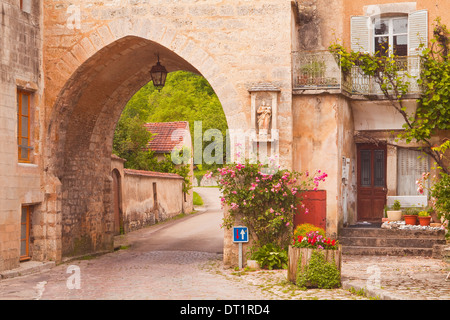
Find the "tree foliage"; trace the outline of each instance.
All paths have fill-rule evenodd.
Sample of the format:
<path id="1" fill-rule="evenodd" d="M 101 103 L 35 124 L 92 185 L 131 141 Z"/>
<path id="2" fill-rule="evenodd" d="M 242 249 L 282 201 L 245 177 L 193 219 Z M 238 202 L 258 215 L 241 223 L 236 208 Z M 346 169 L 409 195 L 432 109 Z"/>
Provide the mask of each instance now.
<path id="1" fill-rule="evenodd" d="M 144 128 L 145 123 L 156 122 L 189 121 L 191 137 L 194 138 L 194 121 L 202 121 L 202 132 L 212 128 L 220 130 L 225 137 L 228 126 L 222 107 L 212 88 L 204 77 L 184 71 L 169 73 L 164 89 L 157 91 L 151 82 L 143 86 L 128 102 L 116 127 L 113 144 L 113 152 L 120 157 L 126 159 L 125 167 L 131 169 L 177 173 L 185 177 L 185 190 L 190 186 L 188 177 L 189 169 L 188 165 L 181 166 L 174 163 L 169 155 L 162 161 L 157 161 L 152 150 L 148 150 L 147 145 L 153 135 Z"/>

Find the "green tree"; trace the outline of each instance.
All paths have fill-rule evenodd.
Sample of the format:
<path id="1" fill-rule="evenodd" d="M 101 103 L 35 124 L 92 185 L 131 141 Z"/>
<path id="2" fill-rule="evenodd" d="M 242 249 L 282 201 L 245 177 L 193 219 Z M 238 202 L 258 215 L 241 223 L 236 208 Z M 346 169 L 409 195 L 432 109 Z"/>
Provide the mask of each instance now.
<path id="1" fill-rule="evenodd" d="M 226 131 L 228 127 L 225 115 L 219 99 L 212 88 L 204 77 L 185 71 L 176 71 L 168 74 L 165 87 L 160 91 L 156 90 L 151 83 L 144 86 L 133 96 L 127 104 L 123 112 L 122 117 L 134 118 L 135 116 L 147 122 L 189 121 L 191 137 L 194 139 L 194 121 L 202 121 L 202 133 L 209 129 L 218 129 L 224 138 L 222 148 L 226 151 Z M 202 151 L 210 142 L 202 142 Z M 205 166 L 206 169 L 212 166 Z"/>
<path id="2" fill-rule="evenodd" d="M 153 167 L 156 161 L 152 150 L 147 149 L 147 144 L 152 138 L 152 134 L 145 129 L 144 122 L 137 116 L 131 118 L 125 117 L 121 117 L 116 127 L 113 143 L 113 153 L 122 158 L 126 159 L 124 166 L 129 169 L 148 170 L 147 168 Z"/>

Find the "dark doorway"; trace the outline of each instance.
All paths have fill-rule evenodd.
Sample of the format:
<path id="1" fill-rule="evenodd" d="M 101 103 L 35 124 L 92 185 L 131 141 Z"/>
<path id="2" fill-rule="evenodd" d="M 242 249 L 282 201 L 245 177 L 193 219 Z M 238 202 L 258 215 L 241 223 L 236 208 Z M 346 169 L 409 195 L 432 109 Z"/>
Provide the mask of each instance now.
<path id="1" fill-rule="evenodd" d="M 123 233 L 123 221 L 122 208 L 121 201 L 122 203 L 121 194 L 121 180 L 120 173 L 116 169 L 112 171 L 113 185 L 113 195 L 114 217 L 114 235 L 118 235 Z"/>

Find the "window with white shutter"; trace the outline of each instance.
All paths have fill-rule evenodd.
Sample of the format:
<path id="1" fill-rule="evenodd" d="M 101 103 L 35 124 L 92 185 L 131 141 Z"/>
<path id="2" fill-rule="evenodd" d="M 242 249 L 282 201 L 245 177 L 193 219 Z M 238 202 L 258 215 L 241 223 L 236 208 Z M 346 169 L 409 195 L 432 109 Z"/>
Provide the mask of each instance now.
<path id="1" fill-rule="evenodd" d="M 351 47 L 352 51 L 355 51 L 369 53 L 370 51 L 369 31 L 370 21 L 370 17 L 366 16 L 352 16 L 351 19 Z"/>
<path id="2" fill-rule="evenodd" d="M 415 55 L 419 54 L 420 45 L 424 43 L 425 47 L 428 43 L 428 14 L 427 10 L 421 10 L 409 14 L 408 34 L 409 38 L 408 40 L 409 44 L 409 55 Z"/>
<path id="3" fill-rule="evenodd" d="M 429 163 L 429 157 L 421 152 L 413 149 L 399 148 L 397 152 L 398 167 L 397 170 L 397 196 L 418 196 L 416 181 L 421 177 L 423 172 L 429 172 L 430 168 Z"/>
<path id="4" fill-rule="evenodd" d="M 420 10 L 409 13 L 399 14 L 394 14 L 384 13 L 380 15 L 370 16 L 355 16 L 351 17 L 351 49 L 358 52 L 373 53 L 379 52 L 381 55 L 385 55 L 394 53 L 401 56 L 413 55 L 417 55 L 421 44 L 427 45 L 428 41 L 428 10 Z"/>

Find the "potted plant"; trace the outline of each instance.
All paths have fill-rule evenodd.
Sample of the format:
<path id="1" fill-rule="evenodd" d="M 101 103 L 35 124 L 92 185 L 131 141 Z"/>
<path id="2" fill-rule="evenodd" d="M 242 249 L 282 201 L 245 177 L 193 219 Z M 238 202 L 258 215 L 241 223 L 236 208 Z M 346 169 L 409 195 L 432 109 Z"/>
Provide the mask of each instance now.
<path id="1" fill-rule="evenodd" d="M 340 278 L 342 259 L 342 248 L 337 241 L 323 236 L 317 231 L 312 231 L 303 236 L 294 236 L 292 244 L 289 246 L 288 265 L 288 280 L 303 288 L 334 288 L 340 286 Z"/>
<path id="2" fill-rule="evenodd" d="M 324 81 L 324 75 L 326 66 L 324 61 L 312 61 L 304 65 L 299 68 L 300 72 L 299 80 L 299 84 L 304 85 L 322 85 Z"/>
<path id="3" fill-rule="evenodd" d="M 431 216 L 430 215 L 428 211 L 423 210 L 418 213 L 418 217 L 420 225 L 422 226 L 426 226 L 430 225 Z"/>
<path id="4" fill-rule="evenodd" d="M 395 200 L 393 205 L 389 208 L 386 210 L 386 214 L 389 221 L 400 221 L 402 217 L 401 205 L 399 201 L 400 200 Z"/>
<path id="5" fill-rule="evenodd" d="M 406 224 L 412 225 L 416 225 L 417 221 L 417 217 L 420 210 L 414 207 L 410 207 L 405 210 L 403 217 Z"/>

